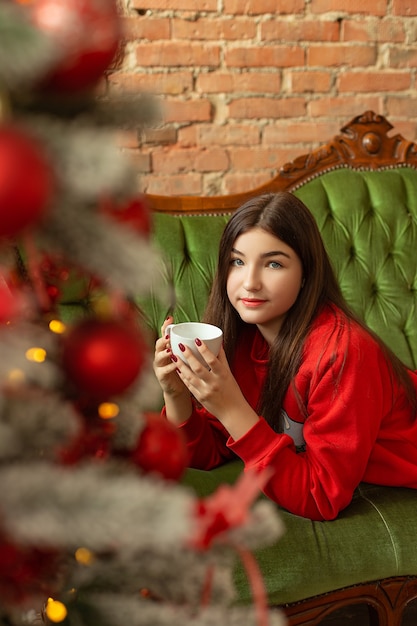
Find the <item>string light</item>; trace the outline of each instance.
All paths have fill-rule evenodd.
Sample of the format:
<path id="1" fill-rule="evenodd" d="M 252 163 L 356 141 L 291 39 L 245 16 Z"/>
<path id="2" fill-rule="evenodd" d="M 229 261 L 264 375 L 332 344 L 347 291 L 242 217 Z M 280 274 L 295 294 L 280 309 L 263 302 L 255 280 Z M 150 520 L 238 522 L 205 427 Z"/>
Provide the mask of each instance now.
<path id="1" fill-rule="evenodd" d="M 40 363 L 44 362 L 47 354 L 45 349 L 38 347 L 32 347 L 27 350 L 25 354 L 27 360 L 35 362 Z"/>
<path id="2" fill-rule="evenodd" d="M 98 408 L 98 412 L 99 416 L 103 419 L 110 419 L 116 417 L 119 413 L 120 410 L 118 405 L 114 403 L 109 402 L 105 402 L 100 404 Z"/>
<path id="3" fill-rule="evenodd" d="M 63 622 L 67 616 L 67 608 L 62 602 L 54 600 L 53 598 L 48 598 L 46 607 L 45 612 L 49 620 L 55 623 Z"/>
<path id="4" fill-rule="evenodd" d="M 75 558 L 77 562 L 83 565 L 90 565 L 93 560 L 94 560 L 94 554 L 89 549 L 84 547 L 81 547 L 76 550 L 75 554 Z"/>
<path id="5" fill-rule="evenodd" d="M 49 322 L 49 329 L 54 333 L 59 334 L 63 334 L 66 330 L 66 325 L 62 322 L 59 320 L 54 319 Z"/>

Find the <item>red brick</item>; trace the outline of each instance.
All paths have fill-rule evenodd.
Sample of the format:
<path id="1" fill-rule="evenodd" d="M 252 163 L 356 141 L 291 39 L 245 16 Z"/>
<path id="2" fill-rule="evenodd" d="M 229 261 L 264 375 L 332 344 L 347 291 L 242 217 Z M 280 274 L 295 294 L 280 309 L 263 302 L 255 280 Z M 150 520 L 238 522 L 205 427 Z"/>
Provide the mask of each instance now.
<path id="1" fill-rule="evenodd" d="M 223 186 L 225 194 L 234 194 L 242 192 L 251 191 L 270 181 L 276 173 L 272 171 L 270 172 L 234 173 L 225 174 L 223 177 Z"/>
<path id="2" fill-rule="evenodd" d="M 240 40 L 251 39 L 256 36 L 257 26 L 253 19 L 239 18 L 231 20 L 219 18 L 215 20 L 207 18 L 201 18 L 195 21 L 193 20 L 184 20 L 176 19 L 172 20 L 172 39 L 202 40 Z"/>
<path id="3" fill-rule="evenodd" d="M 231 165 L 236 171 L 251 170 L 255 167 L 259 170 L 262 169 L 275 169 L 300 153 L 294 148 L 282 148 L 254 147 L 249 150 L 245 148 L 241 148 L 237 147 L 230 153 Z"/>
<path id="4" fill-rule="evenodd" d="M 197 78 L 196 85 L 197 92 L 208 94 L 211 93 L 259 93 L 263 94 L 270 93 L 280 93 L 281 89 L 281 77 L 278 71 L 272 73 L 259 71 L 255 72 L 230 73 L 224 72 L 218 72 L 200 73 Z"/>
<path id="5" fill-rule="evenodd" d="M 417 105 L 415 99 L 411 98 L 407 96 L 399 97 L 395 96 L 391 96 L 386 98 L 386 112 L 389 120 L 394 117 L 407 118 L 417 118 Z"/>
<path id="6" fill-rule="evenodd" d="M 290 14 L 303 13 L 305 9 L 305 0 L 224 0 L 224 7 L 223 12 L 226 14 L 240 15 L 238 14 L 259 15 L 263 15 L 268 13 L 277 14 Z"/>
<path id="7" fill-rule="evenodd" d="M 392 9 L 394 15 L 408 16 L 417 16 L 417 5 L 415 0 L 393 0 Z"/>
<path id="8" fill-rule="evenodd" d="M 193 83 L 193 78 L 191 72 L 183 72 L 161 73 L 134 73 L 117 72 L 109 75 L 109 81 L 110 89 L 114 91 L 117 90 L 132 92 L 138 92 L 142 91 L 151 92 L 156 94 L 177 95 L 191 91 Z"/>
<path id="9" fill-rule="evenodd" d="M 338 118 L 343 125 L 350 118 L 360 114 L 368 110 L 379 111 L 383 111 L 383 104 L 384 100 L 380 97 L 376 96 L 348 96 L 330 97 L 322 98 L 311 101 L 308 105 L 308 113 L 313 117 L 321 117 L 334 119 Z"/>
<path id="10" fill-rule="evenodd" d="M 280 45 L 282 46 L 248 47 L 241 47 L 226 49 L 225 54 L 225 62 L 227 67 L 283 67 L 304 65 L 304 51 L 302 47 L 298 46 L 294 46 Z"/>
<path id="11" fill-rule="evenodd" d="M 192 147 L 190 146 L 196 147 L 198 142 L 197 137 L 198 129 L 200 125 L 198 124 L 188 124 L 182 127 L 177 131 L 178 137 L 178 147 Z"/>
<path id="12" fill-rule="evenodd" d="M 331 89 L 332 77 L 329 72 L 321 71 L 304 71 L 306 70 L 294 71 L 288 70 L 285 75 L 284 84 L 288 85 L 287 89 L 289 93 L 305 93 L 310 92 L 314 93 L 323 92 L 327 92 Z"/>
<path id="13" fill-rule="evenodd" d="M 132 8 L 152 10 L 152 9 L 171 10 L 208 11 L 217 12 L 217 0 L 146 0 L 145 4 L 142 0 L 132 0 L 131 5 Z"/>
<path id="14" fill-rule="evenodd" d="M 389 50 L 389 58 L 388 62 L 390 67 L 401 68 L 406 68 L 417 67 L 417 50 L 413 49 L 409 49 L 397 47 L 391 47 Z"/>
<path id="15" fill-rule="evenodd" d="M 324 45 L 312 44 L 307 51 L 307 65 L 312 66 L 338 66 L 342 65 L 355 66 L 365 66 L 376 64 L 377 52 L 375 46 L 364 45 L 332 44 Z"/>
<path id="16" fill-rule="evenodd" d="M 141 43 L 136 46 L 135 52 L 138 66 L 149 66 L 153 67 L 158 66 L 170 67 L 175 66 L 179 67 L 184 66 L 197 66 L 218 67 L 220 62 L 220 47 L 217 45 L 183 42 L 155 42 L 150 44 L 146 43 Z"/>
<path id="17" fill-rule="evenodd" d="M 323 42 L 328 41 L 339 41 L 339 25 L 337 21 L 311 19 L 299 21 L 291 20 L 279 20 L 274 17 L 267 21 L 261 23 L 261 41 L 269 41 L 273 40 L 290 42 L 319 41 Z"/>
<path id="18" fill-rule="evenodd" d="M 229 106 L 230 118 L 245 119 L 264 119 L 270 118 L 274 119 L 284 117 L 293 117 L 304 116 L 306 111 L 306 101 L 302 98 L 290 98 L 286 99 L 270 98 L 241 98 L 231 102 Z"/>
<path id="19" fill-rule="evenodd" d="M 129 155 L 129 159 L 133 164 L 137 172 L 149 173 L 151 170 L 151 156 L 149 153 L 141 152 L 133 150 L 125 150 L 124 152 Z"/>
<path id="20" fill-rule="evenodd" d="M 353 19 L 342 20 L 342 28 L 341 41 L 379 42 L 403 42 L 405 38 L 405 31 L 403 22 L 397 19 L 391 19 L 389 18 L 381 20 L 376 18 L 363 18 L 359 20 Z"/>
<path id="21" fill-rule="evenodd" d="M 200 99 L 198 100 L 177 101 L 171 100 L 165 100 L 163 104 L 163 117 L 165 122 L 180 122 L 211 121 L 211 104 L 208 100 Z"/>
<path id="22" fill-rule="evenodd" d="M 287 144 L 289 143 L 298 144 L 306 143 L 313 144 L 318 144 L 327 141 L 332 137 L 339 133 L 340 125 L 338 122 L 311 122 L 286 120 L 267 124 L 263 133 L 263 145 Z"/>
<path id="23" fill-rule="evenodd" d="M 152 169 L 156 172 L 164 174 L 176 174 L 194 170 L 194 163 L 198 153 L 197 149 L 180 149 L 173 147 L 167 148 L 155 148 L 152 153 Z"/>
<path id="24" fill-rule="evenodd" d="M 387 10 L 387 0 L 311 0 L 311 9 L 312 13 L 323 13 L 339 11 L 343 13 L 364 13 L 368 15 L 375 15 L 382 16 L 386 14 Z"/>
<path id="25" fill-rule="evenodd" d="M 230 165 L 228 153 L 225 149 L 219 148 L 212 148 L 208 149 L 202 149 L 196 156 L 194 166 L 194 170 L 202 172 L 222 172 L 227 171 Z"/>
<path id="26" fill-rule="evenodd" d="M 117 145 L 121 148 L 127 148 L 129 149 L 138 148 L 139 144 L 138 131 L 119 131 L 116 136 L 116 141 Z"/>
<path id="27" fill-rule="evenodd" d="M 200 125 L 197 136 L 199 145 L 205 146 L 210 145 L 224 146 L 251 145 L 256 145 L 260 143 L 260 130 L 254 124 L 236 124 L 230 123 L 226 125 Z"/>
<path id="28" fill-rule="evenodd" d="M 145 129 L 142 134 L 141 139 L 142 144 L 155 144 L 159 145 L 174 144 L 177 142 L 177 130 L 170 126 L 169 127 L 157 128 L 154 129 L 150 128 Z"/>
<path id="29" fill-rule="evenodd" d="M 149 177 L 140 177 L 141 189 L 142 191 L 150 194 L 176 196 L 183 195 L 201 195 L 202 191 L 202 175 L 195 173 L 187 173 L 187 174 L 172 176 L 159 176 L 154 174 Z"/>
<path id="30" fill-rule="evenodd" d="M 142 39 L 154 40 L 170 38 L 170 20 L 166 18 L 156 18 L 145 19 L 138 17 L 123 17 L 122 22 L 123 34 L 125 38 L 129 40 Z"/>
<path id="31" fill-rule="evenodd" d="M 368 71 L 370 72 L 344 72 L 339 75 L 338 82 L 338 89 L 339 93 L 348 92 L 356 92 L 401 91 L 409 89 L 411 85 L 411 75 L 407 72 Z"/>

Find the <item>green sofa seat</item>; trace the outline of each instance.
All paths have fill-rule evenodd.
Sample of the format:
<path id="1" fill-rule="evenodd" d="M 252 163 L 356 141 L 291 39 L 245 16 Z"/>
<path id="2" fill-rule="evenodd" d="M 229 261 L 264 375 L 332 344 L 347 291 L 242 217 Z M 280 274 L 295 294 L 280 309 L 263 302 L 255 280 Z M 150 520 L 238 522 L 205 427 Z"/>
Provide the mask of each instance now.
<path id="1" fill-rule="evenodd" d="M 279 511 L 286 529 L 285 534 L 276 544 L 254 551 L 263 576 L 270 606 L 287 604 L 367 581 L 417 573 L 417 554 L 416 537 L 417 515 L 417 493 L 411 489 L 382 487 L 363 483 L 357 489 L 351 504 L 333 522 L 317 522 L 293 515 L 283 510 Z M 209 495 L 221 483 L 233 483 L 244 467 L 239 460 L 208 472 L 197 470 L 188 470 L 183 482 L 194 489 L 202 497 Z M 234 573 L 239 603 L 251 603 L 252 597 L 245 570 L 238 562 Z"/>

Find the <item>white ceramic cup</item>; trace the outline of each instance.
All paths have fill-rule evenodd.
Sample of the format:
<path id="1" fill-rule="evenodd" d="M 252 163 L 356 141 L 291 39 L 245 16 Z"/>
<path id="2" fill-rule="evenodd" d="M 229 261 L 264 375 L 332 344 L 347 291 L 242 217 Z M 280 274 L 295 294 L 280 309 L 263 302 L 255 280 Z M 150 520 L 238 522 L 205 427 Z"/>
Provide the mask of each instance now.
<path id="1" fill-rule="evenodd" d="M 206 362 L 199 353 L 194 339 L 198 338 L 203 341 L 210 350 L 216 356 L 218 355 L 222 344 L 223 336 L 222 330 L 216 326 L 209 324 L 197 322 L 185 322 L 177 324 L 171 324 L 166 327 L 166 331 L 170 338 L 171 349 L 173 354 L 181 359 L 188 364 L 187 361 L 179 347 L 180 343 L 190 348 L 202 364 L 208 367 Z"/>

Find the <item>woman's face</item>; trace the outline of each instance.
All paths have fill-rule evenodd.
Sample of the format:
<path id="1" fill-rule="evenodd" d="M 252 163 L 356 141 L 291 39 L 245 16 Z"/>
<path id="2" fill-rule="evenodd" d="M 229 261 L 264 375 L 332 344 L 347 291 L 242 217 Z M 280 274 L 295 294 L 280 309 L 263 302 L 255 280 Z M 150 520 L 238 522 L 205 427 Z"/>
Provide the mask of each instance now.
<path id="1" fill-rule="evenodd" d="M 256 324 L 266 341 L 271 344 L 278 333 L 287 313 L 297 299 L 302 284 L 303 270 L 300 258 L 292 248 L 278 238 L 259 227 L 255 227 L 241 235 L 234 242 L 231 254 L 229 271 L 227 281 L 227 294 L 230 301 L 244 322 L 251 324 Z"/>

